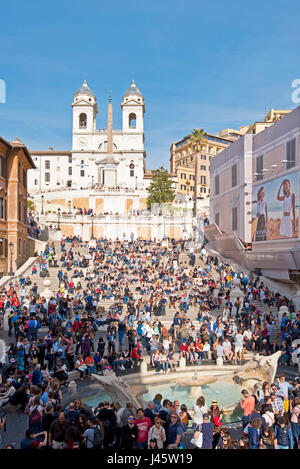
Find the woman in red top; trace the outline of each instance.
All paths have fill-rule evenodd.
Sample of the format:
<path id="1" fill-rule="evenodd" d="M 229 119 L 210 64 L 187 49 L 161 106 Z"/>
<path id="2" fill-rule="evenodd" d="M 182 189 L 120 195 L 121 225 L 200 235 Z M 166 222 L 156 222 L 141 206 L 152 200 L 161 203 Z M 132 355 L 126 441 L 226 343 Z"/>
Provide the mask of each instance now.
<path id="1" fill-rule="evenodd" d="M 214 424 L 218 426 L 222 426 L 223 411 L 219 408 L 218 403 L 215 399 L 214 401 L 213 399 L 212 404 L 209 410 L 209 413 L 211 420 Z"/>

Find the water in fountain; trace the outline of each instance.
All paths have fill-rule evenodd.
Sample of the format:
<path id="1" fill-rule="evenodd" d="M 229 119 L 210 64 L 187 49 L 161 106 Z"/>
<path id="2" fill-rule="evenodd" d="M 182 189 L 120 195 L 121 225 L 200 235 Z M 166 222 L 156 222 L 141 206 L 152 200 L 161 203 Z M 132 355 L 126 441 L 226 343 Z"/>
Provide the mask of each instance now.
<path id="1" fill-rule="evenodd" d="M 242 397 L 241 394 L 241 387 L 237 384 L 229 382 L 219 382 L 217 381 L 213 383 L 201 385 L 201 393 L 205 398 L 207 406 L 210 407 L 212 401 L 217 400 L 221 409 L 228 406 L 233 406 L 237 404 Z M 193 409 L 197 398 L 190 395 L 190 386 L 185 386 L 178 384 L 171 386 L 168 384 L 159 384 L 155 386 L 155 390 L 152 389 L 146 393 L 143 394 L 143 398 L 146 402 L 153 399 L 155 394 L 158 393 L 162 394 L 163 398 L 167 398 L 172 401 L 177 400 L 182 404 L 186 404 L 189 409 Z M 225 415 L 223 421 L 232 421 L 232 414 Z"/>

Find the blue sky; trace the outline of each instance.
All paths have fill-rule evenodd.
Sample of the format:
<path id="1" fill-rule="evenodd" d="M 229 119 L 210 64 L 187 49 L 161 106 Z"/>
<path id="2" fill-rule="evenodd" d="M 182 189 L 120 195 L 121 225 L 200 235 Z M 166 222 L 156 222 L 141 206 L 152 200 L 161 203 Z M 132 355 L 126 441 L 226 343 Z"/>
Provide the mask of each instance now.
<path id="1" fill-rule="evenodd" d="M 71 148 L 72 97 L 85 77 L 97 98 L 99 111 L 96 128 L 105 128 L 107 123 L 106 111 L 108 94 L 111 89 L 114 108 L 114 128 L 121 128 L 121 100 L 134 75 L 138 87 L 143 93 L 146 105 L 145 124 L 145 146 L 147 153 L 146 168 L 154 168 L 163 165 L 169 169 L 169 150 L 171 143 L 182 138 L 194 128 L 200 127 L 213 134 L 226 127 L 235 128 L 262 118 L 268 108 L 291 109 L 297 106 L 291 102 L 292 81 L 300 77 L 300 2 L 296 0 L 270 2 L 263 0 L 244 3 L 236 0 L 203 2 L 199 0 L 165 0 L 148 2 L 141 0 L 113 0 L 109 2 L 96 0 L 54 0 L 50 2 L 13 0 L 1 6 L 0 55 L 0 78 L 6 82 L 6 104 L 0 104 L 0 135 L 11 141 L 17 136 L 32 150 L 46 149 L 50 146 L 62 150 Z"/>

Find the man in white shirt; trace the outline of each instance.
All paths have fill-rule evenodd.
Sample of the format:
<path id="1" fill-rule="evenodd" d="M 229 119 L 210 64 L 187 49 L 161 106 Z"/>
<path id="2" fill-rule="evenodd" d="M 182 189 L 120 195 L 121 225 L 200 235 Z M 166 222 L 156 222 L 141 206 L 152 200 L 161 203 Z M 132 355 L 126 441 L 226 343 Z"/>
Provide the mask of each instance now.
<path id="1" fill-rule="evenodd" d="M 224 321 L 228 321 L 230 314 L 230 310 L 228 306 L 225 306 L 225 307 L 222 314 L 222 320 Z"/>
<path id="2" fill-rule="evenodd" d="M 231 349 L 231 344 L 228 338 L 225 338 L 225 339 L 222 345 L 223 345 L 225 359 L 229 361 L 231 361 L 233 356 L 233 353 Z"/>
<path id="3" fill-rule="evenodd" d="M 21 285 L 20 292 L 21 305 L 23 305 L 24 299 L 26 295 L 26 287 L 23 285 L 22 287 Z"/>

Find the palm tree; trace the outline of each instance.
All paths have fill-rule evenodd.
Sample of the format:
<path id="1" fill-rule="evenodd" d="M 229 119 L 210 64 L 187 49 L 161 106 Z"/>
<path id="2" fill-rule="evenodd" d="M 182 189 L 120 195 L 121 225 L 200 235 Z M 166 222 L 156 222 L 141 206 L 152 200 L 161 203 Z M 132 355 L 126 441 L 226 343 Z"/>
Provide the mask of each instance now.
<path id="1" fill-rule="evenodd" d="M 197 190 L 199 171 L 199 165 L 197 152 L 198 154 L 201 150 L 201 146 L 202 144 L 207 142 L 207 134 L 203 129 L 195 128 L 190 135 L 190 141 L 193 148 L 196 154 L 195 169 L 194 193 L 194 200 L 193 215 L 196 216 L 197 208 Z"/>

